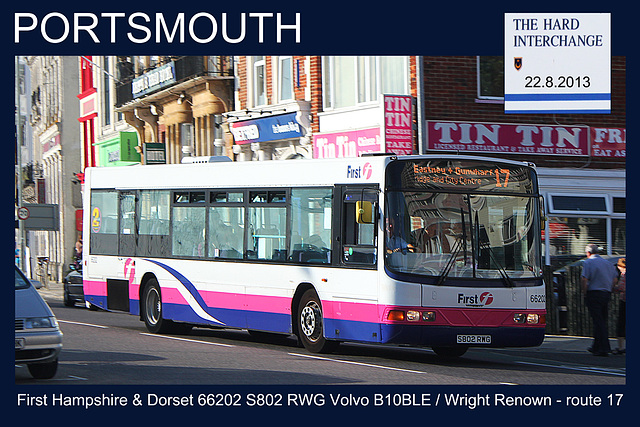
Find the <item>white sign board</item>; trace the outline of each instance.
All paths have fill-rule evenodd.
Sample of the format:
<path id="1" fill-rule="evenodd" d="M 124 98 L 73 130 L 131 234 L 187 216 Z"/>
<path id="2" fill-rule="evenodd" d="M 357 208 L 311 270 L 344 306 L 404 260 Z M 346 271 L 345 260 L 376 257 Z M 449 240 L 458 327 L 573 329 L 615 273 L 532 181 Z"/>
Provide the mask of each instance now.
<path id="1" fill-rule="evenodd" d="M 505 50 L 504 55 L 505 113 L 592 113 L 609 114 L 611 110 L 611 22 L 609 13 L 505 13 Z"/>

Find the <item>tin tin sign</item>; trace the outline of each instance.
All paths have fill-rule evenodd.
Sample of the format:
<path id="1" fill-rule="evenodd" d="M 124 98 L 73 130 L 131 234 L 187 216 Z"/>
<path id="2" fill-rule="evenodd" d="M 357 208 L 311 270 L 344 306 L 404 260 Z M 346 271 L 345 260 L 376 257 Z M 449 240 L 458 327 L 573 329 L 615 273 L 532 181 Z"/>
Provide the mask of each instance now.
<path id="1" fill-rule="evenodd" d="M 609 114 L 611 110 L 611 21 L 609 13 L 505 13 L 505 52 L 504 57 L 505 113 L 575 113 Z"/>

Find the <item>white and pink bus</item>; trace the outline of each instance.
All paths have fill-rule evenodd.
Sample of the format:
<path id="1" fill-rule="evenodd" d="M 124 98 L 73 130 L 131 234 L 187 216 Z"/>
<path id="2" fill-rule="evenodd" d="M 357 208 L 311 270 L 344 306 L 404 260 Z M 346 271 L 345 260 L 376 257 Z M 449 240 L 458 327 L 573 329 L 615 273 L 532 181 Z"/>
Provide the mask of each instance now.
<path id="1" fill-rule="evenodd" d="M 388 343 L 430 347 L 439 355 L 460 356 L 470 347 L 538 346 L 544 339 L 546 294 L 541 272 L 541 205 L 535 169 L 532 164 L 471 156 L 406 156 L 382 155 L 343 159 L 246 162 L 215 161 L 189 164 L 86 169 L 84 201 L 84 289 L 86 305 L 136 314 L 154 333 L 187 332 L 194 326 L 246 329 L 258 333 L 295 334 L 310 352 L 329 352 L 340 342 Z"/>

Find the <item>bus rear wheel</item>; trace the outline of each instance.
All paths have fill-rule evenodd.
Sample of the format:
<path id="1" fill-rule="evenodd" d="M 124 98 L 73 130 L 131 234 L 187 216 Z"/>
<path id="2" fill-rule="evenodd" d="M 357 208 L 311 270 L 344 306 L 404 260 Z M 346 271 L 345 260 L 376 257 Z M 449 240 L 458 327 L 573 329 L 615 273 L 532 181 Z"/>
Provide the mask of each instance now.
<path id="1" fill-rule="evenodd" d="M 328 340 L 324 337 L 323 318 L 322 308 L 319 298 L 313 289 L 308 289 L 302 296 L 298 306 L 297 316 L 298 322 L 297 326 L 299 339 L 307 350 L 314 353 L 328 353 L 334 351 L 338 345 L 337 341 Z"/>
<path id="2" fill-rule="evenodd" d="M 143 292 L 142 304 L 141 309 L 143 319 L 148 330 L 153 333 L 168 333 L 181 334 L 188 333 L 193 326 L 188 324 L 176 323 L 168 319 L 163 318 L 162 302 L 161 297 L 160 286 L 155 278 L 151 278 L 147 282 Z"/>

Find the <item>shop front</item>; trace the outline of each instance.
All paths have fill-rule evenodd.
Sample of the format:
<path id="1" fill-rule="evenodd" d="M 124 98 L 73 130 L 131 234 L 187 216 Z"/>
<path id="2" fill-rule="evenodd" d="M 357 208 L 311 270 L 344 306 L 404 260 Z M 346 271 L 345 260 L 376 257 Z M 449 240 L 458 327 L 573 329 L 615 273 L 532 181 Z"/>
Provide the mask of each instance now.
<path id="1" fill-rule="evenodd" d="M 140 163 L 141 159 L 141 155 L 136 149 L 138 141 L 136 132 L 119 132 L 116 137 L 94 144 L 98 152 L 98 166 L 102 167 L 119 166 L 127 166 Z"/>
<path id="2" fill-rule="evenodd" d="M 406 95 L 383 95 L 378 104 L 352 110 L 330 111 L 320 114 L 320 132 L 313 135 L 313 157 L 318 159 L 329 158 L 358 157 L 367 153 L 394 153 L 400 155 L 410 155 L 416 152 L 414 139 L 413 118 L 413 97 Z"/>
<path id="3" fill-rule="evenodd" d="M 312 148 L 308 138 L 310 125 L 308 115 L 299 110 L 280 114 L 276 114 L 241 120 L 237 121 L 239 113 L 232 113 L 228 116 L 228 120 L 237 120 L 229 122 L 229 128 L 234 140 L 233 152 L 237 161 L 249 161 L 278 160 L 302 158 L 312 158 Z"/>

